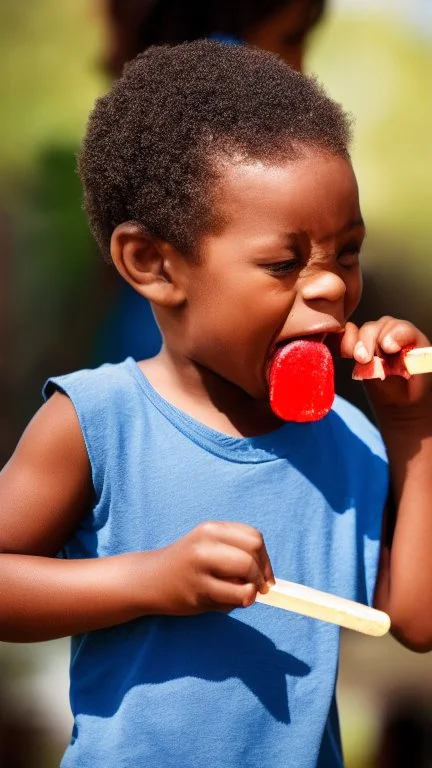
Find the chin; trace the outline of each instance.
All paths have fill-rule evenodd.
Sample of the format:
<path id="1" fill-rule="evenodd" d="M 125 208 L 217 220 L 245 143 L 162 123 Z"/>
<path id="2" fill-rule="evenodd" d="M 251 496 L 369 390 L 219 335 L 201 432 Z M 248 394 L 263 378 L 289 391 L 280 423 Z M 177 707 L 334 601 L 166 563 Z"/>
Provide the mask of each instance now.
<path id="1" fill-rule="evenodd" d="M 253 387 L 243 388 L 244 392 L 254 401 L 259 401 L 262 403 L 267 403 L 270 408 L 269 399 L 269 393 L 267 383 L 266 381 L 265 384 L 260 384 Z"/>

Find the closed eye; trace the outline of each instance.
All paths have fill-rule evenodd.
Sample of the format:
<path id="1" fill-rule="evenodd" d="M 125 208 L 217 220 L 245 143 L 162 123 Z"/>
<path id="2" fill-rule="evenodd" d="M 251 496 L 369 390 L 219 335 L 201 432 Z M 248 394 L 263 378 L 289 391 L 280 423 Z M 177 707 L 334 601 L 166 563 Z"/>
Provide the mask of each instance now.
<path id="1" fill-rule="evenodd" d="M 281 276 L 294 273 L 296 271 L 300 268 L 300 259 L 291 259 L 285 261 L 268 264 L 263 265 L 266 270 L 272 274 L 277 276 L 281 275 Z"/>
<path id="2" fill-rule="evenodd" d="M 338 263 L 343 267 L 348 268 L 355 267 L 359 266 L 360 260 L 360 249 L 356 247 L 357 248 L 348 248 L 343 251 L 338 257 Z"/>

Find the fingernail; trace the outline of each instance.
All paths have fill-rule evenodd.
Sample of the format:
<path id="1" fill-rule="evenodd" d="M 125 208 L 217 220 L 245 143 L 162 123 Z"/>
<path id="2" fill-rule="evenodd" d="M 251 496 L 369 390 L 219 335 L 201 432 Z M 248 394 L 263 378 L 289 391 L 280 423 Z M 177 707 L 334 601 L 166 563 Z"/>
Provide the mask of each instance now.
<path id="1" fill-rule="evenodd" d="M 360 341 L 356 343 L 354 350 L 354 355 L 355 359 L 359 362 L 369 362 L 370 356 L 363 342 Z"/>
<path id="2" fill-rule="evenodd" d="M 400 351 L 401 348 L 397 341 L 390 335 L 388 335 L 383 339 L 382 346 L 385 352 L 391 353 Z"/>

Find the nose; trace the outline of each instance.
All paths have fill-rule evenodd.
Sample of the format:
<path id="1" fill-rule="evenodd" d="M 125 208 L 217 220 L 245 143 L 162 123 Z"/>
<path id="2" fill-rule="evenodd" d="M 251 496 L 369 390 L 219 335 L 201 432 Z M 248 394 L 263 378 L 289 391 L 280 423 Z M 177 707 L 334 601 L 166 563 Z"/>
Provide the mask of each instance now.
<path id="1" fill-rule="evenodd" d="M 336 273 L 332 271 L 320 271 L 306 277 L 300 289 L 304 302 L 314 302 L 320 300 L 335 302 L 342 300 L 346 292 L 346 285 L 342 278 Z"/>

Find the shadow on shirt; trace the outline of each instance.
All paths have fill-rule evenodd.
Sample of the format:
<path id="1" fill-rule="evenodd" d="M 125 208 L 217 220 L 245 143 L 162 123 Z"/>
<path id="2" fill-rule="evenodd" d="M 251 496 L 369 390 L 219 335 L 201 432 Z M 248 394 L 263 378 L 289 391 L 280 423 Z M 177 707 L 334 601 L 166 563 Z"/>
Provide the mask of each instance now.
<path id="1" fill-rule="evenodd" d="M 187 689 L 193 689 L 194 685 L 190 678 L 214 682 L 235 679 L 234 686 L 247 688 L 276 721 L 290 723 L 287 678 L 299 678 L 307 676 L 311 670 L 310 666 L 292 654 L 279 650 L 267 636 L 232 616 L 215 612 L 209 612 L 198 616 L 184 617 L 165 616 L 144 618 L 108 630 L 95 632 L 83 639 L 89 653 L 82 669 L 78 649 L 76 674 L 79 682 L 73 696 L 78 712 L 100 717 L 110 717 L 118 710 L 127 694 L 136 686 L 148 686 L 149 696 L 153 686 L 165 686 L 166 702 L 180 694 L 177 684 L 171 688 L 170 683 L 183 678 Z M 203 696 L 203 687 L 198 683 L 195 690 Z M 269 610 L 262 606 L 254 606 L 259 610 Z M 210 701 L 206 699 L 202 704 L 206 708 Z M 144 692 L 143 701 L 149 702 Z"/>

